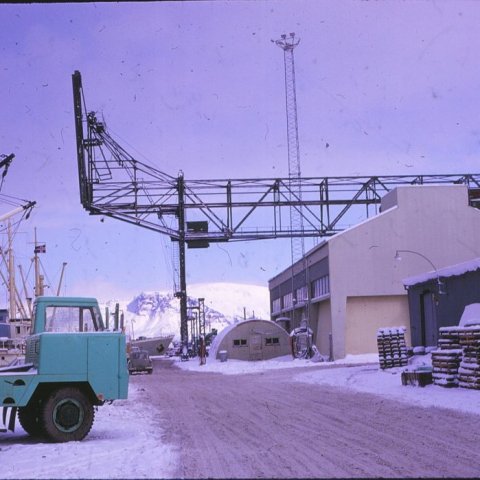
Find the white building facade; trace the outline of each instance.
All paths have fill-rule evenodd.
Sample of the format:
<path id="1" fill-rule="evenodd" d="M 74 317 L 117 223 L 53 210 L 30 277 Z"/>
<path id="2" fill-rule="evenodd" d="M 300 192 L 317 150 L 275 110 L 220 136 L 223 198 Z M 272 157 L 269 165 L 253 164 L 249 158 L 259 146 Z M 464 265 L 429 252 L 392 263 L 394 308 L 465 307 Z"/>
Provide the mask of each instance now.
<path id="1" fill-rule="evenodd" d="M 306 254 L 306 261 L 301 260 L 269 281 L 272 320 L 282 319 L 288 330 L 297 327 L 308 310 L 308 322 L 314 333 L 314 340 L 321 353 L 339 359 L 348 354 L 373 353 L 377 351 L 376 334 L 378 328 L 392 326 L 407 326 L 407 343 L 410 339 L 408 302 L 402 279 L 431 270 L 458 263 L 480 256 L 480 210 L 470 206 L 467 187 L 463 185 L 410 185 L 396 188 L 383 197 L 379 214 L 324 241 Z M 395 259 L 397 250 L 407 250 L 415 253 L 403 252 L 401 262 Z M 307 309 L 307 292 L 310 299 Z"/>

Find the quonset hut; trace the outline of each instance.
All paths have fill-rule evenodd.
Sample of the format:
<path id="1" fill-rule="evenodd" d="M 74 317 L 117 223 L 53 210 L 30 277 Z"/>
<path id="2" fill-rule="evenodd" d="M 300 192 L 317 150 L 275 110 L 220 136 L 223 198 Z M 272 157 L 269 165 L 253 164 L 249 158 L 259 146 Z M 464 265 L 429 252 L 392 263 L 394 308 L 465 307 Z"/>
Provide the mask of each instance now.
<path id="1" fill-rule="evenodd" d="M 226 351 L 227 358 L 231 359 L 246 360 L 265 360 L 286 355 L 291 354 L 290 336 L 284 329 L 275 323 L 269 320 L 252 319 L 233 324 L 225 328 L 217 335 L 212 343 L 209 353 L 209 357 L 219 359 L 221 351 Z"/>

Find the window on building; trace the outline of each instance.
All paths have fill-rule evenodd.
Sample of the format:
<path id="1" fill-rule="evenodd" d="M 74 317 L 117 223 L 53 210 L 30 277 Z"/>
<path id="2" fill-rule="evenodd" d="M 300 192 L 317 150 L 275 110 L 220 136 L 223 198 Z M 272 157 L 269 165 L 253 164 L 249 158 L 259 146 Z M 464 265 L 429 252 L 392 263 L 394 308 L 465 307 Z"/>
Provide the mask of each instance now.
<path id="1" fill-rule="evenodd" d="M 296 290 L 296 296 L 297 302 L 303 302 L 307 301 L 307 296 L 308 298 L 307 291 L 307 286 L 304 286 Z"/>
<path id="2" fill-rule="evenodd" d="M 281 310 L 281 299 L 279 298 L 274 300 L 273 299 L 272 306 L 272 312 L 275 313 L 280 312 Z"/>
<path id="3" fill-rule="evenodd" d="M 236 347 L 240 347 L 247 346 L 247 340 L 245 339 L 234 339 L 233 342 L 233 346 Z"/>
<path id="4" fill-rule="evenodd" d="M 313 282 L 313 297 L 316 298 L 326 295 L 330 292 L 329 285 L 329 275 L 326 275 L 318 279 Z"/>
<path id="5" fill-rule="evenodd" d="M 272 346 L 274 345 L 278 345 L 280 343 L 278 337 L 266 337 L 265 340 L 265 345 Z"/>
<path id="6" fill-rule="evenodd" d="M 291 308 L 293 305 L 293 295 L 291 292 L 283 296 L 283 308 Z"/>

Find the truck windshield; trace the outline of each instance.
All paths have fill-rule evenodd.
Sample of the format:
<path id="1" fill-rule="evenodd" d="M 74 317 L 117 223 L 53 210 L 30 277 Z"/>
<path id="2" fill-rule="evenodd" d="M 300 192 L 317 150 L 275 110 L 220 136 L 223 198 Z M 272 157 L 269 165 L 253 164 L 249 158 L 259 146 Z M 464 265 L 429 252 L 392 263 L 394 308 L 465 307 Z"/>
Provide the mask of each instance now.
<path id="1" fill-rule="evenodd" d="M 63 333 L 74 332 L 87 332 L 102 329 L 102 326 L 100 320 L 97 316 L 99 312 L 91 307 L 65 306 L 48 306 L 46 309 L 46 318 L 45 331 L 50 332 L 59 332 Z"/>

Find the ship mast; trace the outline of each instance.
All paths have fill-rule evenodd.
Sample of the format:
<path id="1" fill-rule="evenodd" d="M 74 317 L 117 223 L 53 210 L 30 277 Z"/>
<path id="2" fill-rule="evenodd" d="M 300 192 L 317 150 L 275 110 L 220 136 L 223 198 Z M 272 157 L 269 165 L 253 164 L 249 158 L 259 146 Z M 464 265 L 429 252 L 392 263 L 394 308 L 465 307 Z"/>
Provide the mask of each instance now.
<path id="1" fill-rule="evenodd" d="M 9 313 L 10 319 L 16 319 L 16 304 L 15 269 L 14 260 L 13 243 L 13 239 L 11 226 L 11 222 L 12 221 L 8 220 L 7 235 L 8 233 L 8 275 L 9 309 Z"/>
<path id="2" fill-rule="evenodd" d="M 46 245 L 37 243 L 37 231 L 35 226 L 34 231 L 34 261 L 35 283 L 35 297 L 42 296 L 44 295 L 44 276 L 40 274 L 39 261 L 38 253 L 46 253 Z"/>

